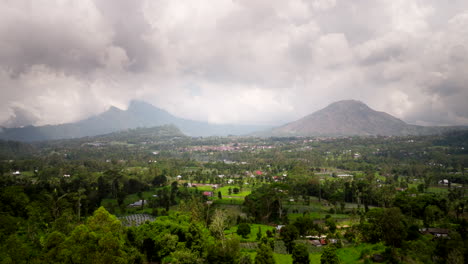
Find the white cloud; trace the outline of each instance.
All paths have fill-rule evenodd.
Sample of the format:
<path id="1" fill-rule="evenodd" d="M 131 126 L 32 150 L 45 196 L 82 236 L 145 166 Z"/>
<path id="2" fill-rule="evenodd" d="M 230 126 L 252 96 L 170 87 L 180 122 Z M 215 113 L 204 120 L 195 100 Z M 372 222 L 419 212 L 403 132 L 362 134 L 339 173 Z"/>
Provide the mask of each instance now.
<path id="1" fill-rule="evenodd" d="M 301 117 L 338 100 L 351 98 L 361 100 L 378 110 L 386 111 L 410 122 L 424 124 L 467 124 L 468 108 L 464 102 L 468 95 L 466 69 L 468 65 L 468 2 L 442 3 L 438 1 L 412 1 L 258 0 L 216 1 L 208 3 L 200 0 L 179 1 L 159 0 L 126 1 L 122 0 L 46 1 L 20 0 L 0 2 L 0 123 L 8 125 L 31 122 L 37 125 L 74 121 L 103 111 L 111 105 L 123 108 L 133 99 L 145 100 L 182 117 L 219 123 L 261 123 L 278 124 Z"/>

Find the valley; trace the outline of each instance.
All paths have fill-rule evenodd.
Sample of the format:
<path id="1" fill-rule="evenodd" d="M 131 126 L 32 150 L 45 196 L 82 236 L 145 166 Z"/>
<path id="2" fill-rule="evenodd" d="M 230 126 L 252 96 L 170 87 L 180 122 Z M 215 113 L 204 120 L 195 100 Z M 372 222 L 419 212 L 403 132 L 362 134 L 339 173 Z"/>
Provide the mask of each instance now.
<path id="1" fill-rule="evenodd" d="M 80 262 L 74 251 L 87 250 L 89 257 L 106 252 L 114 262 L 117 256 L 131 263 L 183 263 L 181 254 L 191 262 L 226 263 L 254 263 L 260 258 L 272 258 L 275 263 L 290 263 L 304 251 L 312 263 L 318 263 L 327 254 L 343 263 L 371 262 L 381 257 L 388 262 L 439 263 L 438 258 L 462 258 L 457 252 L 463 252 L 466 229 L 468 134 L 462 131 L 429 136 L 305 137 L 214 137 L 198 138 L 185 136 L 176 126 L 132 129 L 93 137 L 32 143 L 4 141 L 0 143 L 2 212 L 2 258 L 29 261 L 63 262 L 69 259 Z M 117 248 L 99 244 L 102 249 L 95 251 L 92 241 L 71 251 L 64 251 L 63 245 L 73 249 L 79 232 L 96 232 L 96 243 L 112 232 L 112 240 L 121 243 Z M 446 238 L 438 238 L 432 233 L 424 233 L 425 228 L 437 229 Z M 17 246 L 28 252 L 22 256 L 14 255 Z M 418 252 L 417 243 L 426 243 L 425 253 Z M 59 236 L 62 244 L 50 244 L 55 236 Z M 248 226 L 247 234 L 239 231 L 240 226 Z M 435 250 L 450 246 L 445 252 Z"/>

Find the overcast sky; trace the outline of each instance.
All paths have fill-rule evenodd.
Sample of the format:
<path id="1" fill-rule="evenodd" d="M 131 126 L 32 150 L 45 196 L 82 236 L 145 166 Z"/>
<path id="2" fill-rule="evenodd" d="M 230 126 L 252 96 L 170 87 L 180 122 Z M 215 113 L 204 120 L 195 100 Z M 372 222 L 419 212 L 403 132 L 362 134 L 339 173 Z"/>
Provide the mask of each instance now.
<path id="1" fill-rule="evenodd" d="M 177 116 L 216 123 L 279 124 L 297 119 L 322 108 L 335 101 L 346 99 L 360 100 L 379 111 L 385 111 L 410 123 L 428 125 L 443 125 L 468 124 L 468 1 L 464 0 L 414 0 L 214 0 L 145 0 L 0 0 L 0 125 L 9 126 L 55 124 L 79 120 L 104 111 L 112 105 L 125 109 L 132 99 L 144 100 Z"/>

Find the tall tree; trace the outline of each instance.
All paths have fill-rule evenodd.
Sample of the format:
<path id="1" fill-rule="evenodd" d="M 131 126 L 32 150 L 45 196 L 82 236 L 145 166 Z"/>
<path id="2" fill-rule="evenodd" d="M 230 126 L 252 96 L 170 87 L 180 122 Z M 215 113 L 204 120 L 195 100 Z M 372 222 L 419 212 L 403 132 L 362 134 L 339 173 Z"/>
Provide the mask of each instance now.
<path id="1" fill-rule="evenodd" d="M 281 236 L 286 246 L 288 252 L 291 252 L 293 248 L 294 243 L 293 245 L 294 240 L 298 238 L 299 236 L 299 232 L 295 226 L 293 225 L 289 225 L 282 227 L 280 231 Z"/>
<path id="2" fill-rule="evenodd" d="M 257 253 L 255 257 L 255 264 L 275 264 L 275 262 L 273 256 L 273 252 L 270 246 L 264 243 L 260 243 L 258 248 L 256 252 Z"/>
<path id="3" fill-rule="evenodd" d="M 320 262 L 321 260 L 321 264 L 339 264 L 340 262 L 338 257 L 336 253 L 336 248 L 333 246 L 327 246 L 323 251 L 321 257 Z"/>
<path id="4" fill-rule="evenodd" d="M 292 254 L 293 262 L 293 264 L 306 264 L 310 263 L 309 254 L 306 245 L 302 243 L 296 243 L 294 246 Z"/>

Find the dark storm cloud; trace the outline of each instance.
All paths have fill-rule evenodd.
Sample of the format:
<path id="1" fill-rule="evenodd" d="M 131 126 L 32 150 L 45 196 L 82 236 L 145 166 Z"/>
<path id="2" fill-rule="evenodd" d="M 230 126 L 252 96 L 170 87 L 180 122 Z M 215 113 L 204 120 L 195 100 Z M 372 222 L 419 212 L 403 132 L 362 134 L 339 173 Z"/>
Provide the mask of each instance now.
<path id="1" fill-rule="evenodd" d="M 96 5 L 102 15 L 105 22 L 112 27 L 114 33 L 112 37 L 112 44 L 123 49 L 126 53 L 130 61 L 127 69 L 131 71 L 139 72 L 147 70 L 151 60 L 158 60 L 157 55 L 153 47 L 145 40 L 145 36 L 150 35 L 152 30 L 145 18 L 143 12 L 143 1 L 138 0 L 134 1 L 120 0 L 97 0 Z"/>
<path id="2" fill-rule="evenodd" d="M 83 35 L 77 34 L 78 30 L 78 25 L 69 23 L 65 21 L 29 20 L 27 17 L 13 18 L 9 21 L 10 25 L 1 31 L 1 41 L 4 45 L 0 51 L 0 59 L 2 68 L 9 70 L 15 75 L 23 73 L 33 66 L 41 64 L 46 65 L 57 70 L 73 73 L 88 73 L 98 67 L 102 66 L 99 60 L 99 51 L 95 45 L 91 42 L 86 41 L 86 38 L 92 38 L 92 35 Z"/>
<path id="3" fill-rule="evenodd" d="M 79 1 L 7 0 L 0 3 L 0 125 L 9 126 L 70 122 L 101 112 L 113 104 L 124 109 L 131 99 L 145 100 L 182 117 L 220 123 L 259 123 L 278 124 L 304 116 L 334 101 L 351 98 L 361 100 L 378 110 L 386 111 L 409 122 L 421 124 L 468 124 L 467 88 L 468 48 L 468 2 L 460 0 L 451 1 L 363 0 L 352 1 L 336 0 L 237 0 L 219 0 L 208 3 L 200 0 L 175 1 L 167 0 L 85 0 Z"/>
<path id="4" fill-rule="evenodd" d="M 19 127 L 26 126 L 32 124 L 33 124 L 38 121 L 38 117 L 33 115 L 28 111 L 24 109 L 17 107 L 12 107 L 13 114 L 4 124 L 5 127 Z"/>

